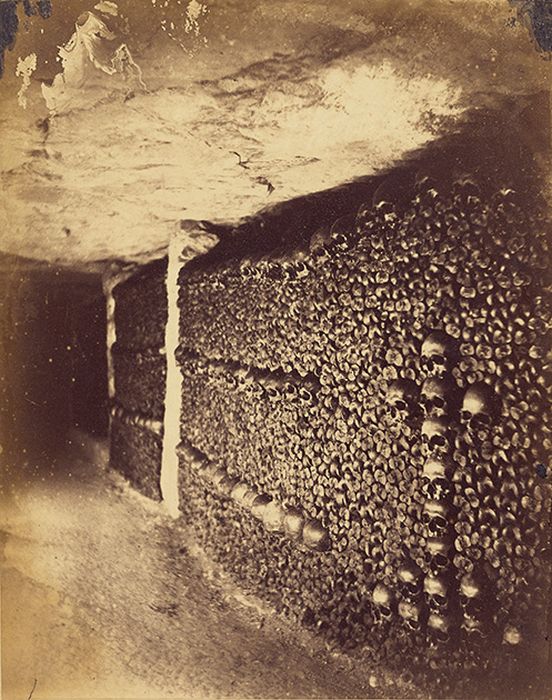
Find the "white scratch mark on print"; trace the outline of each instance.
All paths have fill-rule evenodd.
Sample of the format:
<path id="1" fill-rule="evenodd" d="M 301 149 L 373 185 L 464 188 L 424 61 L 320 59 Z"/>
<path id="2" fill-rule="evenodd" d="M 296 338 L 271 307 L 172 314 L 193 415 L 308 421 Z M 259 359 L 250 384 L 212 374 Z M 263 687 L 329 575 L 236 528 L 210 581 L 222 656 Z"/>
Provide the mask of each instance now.
<path id="1" fill-rule="evenodd" d="M 199 21 L 200 17 L 208 12 L 208 8 L 197 0 L 190 0 L 186 12 L 186 18 L 185 31 L 188 33 L 192 33 L 197 36 L 199 35 L 200 27 Z"/>
<path id="2" fill-rule="evenodd" d="M 19 57 L 17 62 L 16 73 L 16 77 L 22 77 L 22 85 L 17 95 L 19 105 L 25 110 L 27 106 L 27 101 L 26 92 L 30 86 L 32 73 L 37 69 L 37 57 L 35 53 L 31 53 L 27 57 L 23 58 Z"/>
<path id="3" fill-rule="evenodd" d="M 94 69 L 111 76 L 118 76 L 125 82 L 137 84 L 143 89 L 147 89 L 144 83 L 140 66 L 135 62 L 127 44 L 120 41 L 115 33 L 109 29 L 106 23 L 92 12 L 87 12 L 75 26 L 75 32 L 64 46 L 59 47 L 59 59 L 62 63 L 63 71 L 55 76 L 51 85 L 42 84 L 42 92 L 48 108 L 55 113 L 78 104 L 82 105 L 86 103 L 87 91 L 83 90 L 84 84 L 89 80 L 94 83 L 98 80 Z"/>
<path id="4" fill-rule="evenodd" d="M 118 16 L 119 12 L 117 4 L 108 0 L 104 0 L 95 5 L 94 9 L 99 11 L 105 14 L 109 14 L 114 16 Z"/>

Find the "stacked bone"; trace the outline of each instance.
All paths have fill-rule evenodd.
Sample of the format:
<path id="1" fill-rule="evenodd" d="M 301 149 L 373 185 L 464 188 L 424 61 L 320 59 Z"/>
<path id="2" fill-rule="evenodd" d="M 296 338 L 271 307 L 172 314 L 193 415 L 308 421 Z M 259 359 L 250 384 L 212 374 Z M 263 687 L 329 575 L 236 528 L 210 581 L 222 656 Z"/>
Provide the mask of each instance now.
<path id="1" fill-rule="evenodd" d="M 286 493 L 290 505 L 303 507 L 311 517 L 318 517 L 321 509 L 314 499 L 312 488 L 313 478 L 307 469 L 303 469 L 305 451 L 315 438 L 314 430 L 316 383 L 308 380 L 299 383 L 297 376 L 247 370 L 219 362 L 208 362 L 188 354 L 178 354 L 187 387 L 183 397 L 182 420 L 183 437 L 213 460 L 224 464 L 227 455 L 236 455 L 228 464 L 230 475 L 247 475 L 261 491 L 278 500 Z M 217 425 L 218 429 L 212 434 L 205 431 L 205 424 Z"/>
<path id="2" fill-rule="evenodd" d="M 488 647 L 475 641 L 488 636 L 519 652 L 546 632 L 537 624 L 550 577 L 548 520 L 551 501 L 550 478 L 543 475 L 551 444 L 546 414 L 548 326 L 552 313 L 544 275 L 549 263 L 544 222 L 538 213 L 525 214 L 513 191 L 501 190 L 488 202 L 470 181 L 456 182 L 451 192 L 442 193 L 426 178 L 418 182 L 411 203 L 401 211 L 388 202 L 362 207 L 352 222 L 345 219 L 315 233 L 302 249 L 217 262 L 215 257 L 183 270 L 180 280 L 181 330 L 180 362 L 184 379 L 182 438 L 228 472 L 286 507 L 298 508 L 327 529 L 332 550 L 319 554 L 334 580 L 326 583 L 301 564 L 302 552 L 289 541 L 269 536 L 244 512 L 222 515 L 235 507 L 213 491 L 212 484 L 191 479 L 188 459 L 181 457 L 182 501 L 204 544 L 242 580 L 273 599 L 272 585 L 288 587 L 291 576 L 297 589 L 282 607 L 304 616 L 343 642 L 371 641 L 388 662 L 403 666 L 405 652 L 422 654 L 419 665 L 476 667 Z M 250 550 L 268 575 L 257 586 L 243 573 L 250 565 Z M 297 398 L 303 385 L 315 388 L 304 407 Z M 446 646 L 451 653 L 435 655 Z"/>
<path id="3" fill-rule="evenodd" d="M 116 342 L 112 348 L 115 383 L 115 395 L 112 410 L 110 459 L 111 465 L 125 476 L 144 494 L 155 499 L 161 498 L 159 485 L 161 464 L 166 368 L 166 358 L 164 349 L 167 308 L 165 283 L 166 261 L 159 261 L 144 268 L 136 275 L 114 287 Z"/>
<path id="4" fill-rule="evenodd" d="M 321 551 L 327 550 L 330 545 L 327 533 L 317 520 L 307 518 L 301 510 L 295 507 L 285 507 L 266 493 L 261 493 L 247 482 L 231 476 L 223 466 L 218 466 L 195 448 L 184 444 L 179 447 L 179 451 L 189 467 L 195 469 L 203 478 L 212 483 L 219 494 L 230 498 L 256 518 L 262 522 L 267 531 L 283 534 L 292 540 L 310 549 Z"/>

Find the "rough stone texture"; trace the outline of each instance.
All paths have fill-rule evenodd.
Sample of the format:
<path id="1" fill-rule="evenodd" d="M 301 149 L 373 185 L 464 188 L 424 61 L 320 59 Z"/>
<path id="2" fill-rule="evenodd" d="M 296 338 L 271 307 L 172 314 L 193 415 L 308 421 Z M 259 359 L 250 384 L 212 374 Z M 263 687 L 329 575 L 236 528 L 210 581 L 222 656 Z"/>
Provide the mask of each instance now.
<path id="1" fill-rule="evenodd" d="M 350 0 L 338 4 L 325 1 L 271 3 L 258 0 L 225 0 L 215 3 L 142 3 L 120 0 L 120 17 L 85 0 L 66 0 L 47 21 L 35 16 L 20 30 L 13 51 L 6 53 L 6 73 L 0 85 L 1 173 L 0 248 L 40 258 L 71 263 L 116 257 L 144 261 L 165 247 L 176 221 L 183 218 L 231 223 L 290 198 L 342 185 L 392 166 L 420 147 L 451 131 L 469 109 L 494 104 L 505 95 L 523 96 L 549 87 L 550 65 L 535 51 L 527 32 L 505 0 L 489 2 L 401 2 Z M 55 60 L 60 45 L 62 64 Z"/>

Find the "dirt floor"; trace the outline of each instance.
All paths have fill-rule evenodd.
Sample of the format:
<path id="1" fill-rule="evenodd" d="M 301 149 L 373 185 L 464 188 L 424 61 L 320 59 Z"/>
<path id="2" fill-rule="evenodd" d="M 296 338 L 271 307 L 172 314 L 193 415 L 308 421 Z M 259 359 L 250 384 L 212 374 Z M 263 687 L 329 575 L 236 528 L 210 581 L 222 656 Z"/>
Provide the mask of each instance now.
<path id="1" fill-rule="evenodd" d="M 63 456 L 46 469 L 30 458 L 20 465 L 5 464 L 0 530 L 1 588 L 2 697 L 6 700 L 99 698 L 292 697 L 376 697 L 383 692 L 370 669 L 355 667 L 349 659 L 324 647 L 321 642 L 271 613 L 252 598 L 243 597 L 224 577 L 201 558 L 161 507 L 134 493 L 121 478 L 105 470 L 106 452 L 76 438 Z"/>

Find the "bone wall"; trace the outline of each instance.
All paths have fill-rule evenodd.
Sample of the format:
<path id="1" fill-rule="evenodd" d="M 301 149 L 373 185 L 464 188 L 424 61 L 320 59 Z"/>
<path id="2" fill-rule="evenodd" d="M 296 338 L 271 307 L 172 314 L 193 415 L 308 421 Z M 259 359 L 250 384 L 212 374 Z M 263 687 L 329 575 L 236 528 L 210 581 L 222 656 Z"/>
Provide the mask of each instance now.
<path id="1" fill-rule="evenodd" d="M 428 179 L 419 179 L 407 203 L 375 201 L 285 250 L 238 252 L 218 258 L 216 250 L 184 268 L 180 276 L 181 343 L 177 353 L 183 380 L 180 462 L 180 509 L 204 547 L 245 586 L 341 645 L 393 669 L 401 678 L 426 678 L 440 694 L 465 691 L 484 679 L 507 688 L 539 670 L 549 648 L 546 612 L 550 587 L 549 365 L 550 335 L 549 255 L 544 217 L 507 187 L 485 196 L 467 179 L 444 191 Z"/>
<path id="2" fill-rule="evenodd" d="M 167 307 L 165 283 L 166 260 L 161 260 L 144 267 L 128 279 L 117 284 L 113 289 L 115 328 L 115 343 L 110 347 L 114 377 L 115 394 L 112 398 L 110 462 L 112 467 L 119 471 L 126 477 L 144 494 L 157 500 L 161 498 L 160 481 L 166 374 L 165 331 L 167 320 Z"/>

